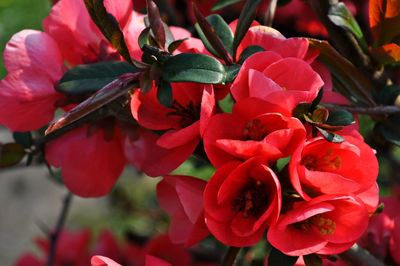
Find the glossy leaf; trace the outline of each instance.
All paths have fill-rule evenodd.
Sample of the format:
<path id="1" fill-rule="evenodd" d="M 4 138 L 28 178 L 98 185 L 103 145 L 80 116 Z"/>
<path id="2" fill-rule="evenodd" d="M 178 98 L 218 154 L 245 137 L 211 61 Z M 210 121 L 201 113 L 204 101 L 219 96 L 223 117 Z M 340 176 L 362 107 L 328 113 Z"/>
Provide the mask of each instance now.
<path id="1" fill-rule="evenodd" d="M 172 90 L 171 84 L 163 81 L 161 81 L 158 87 L 157 93 L 157 97 L 160 103 L 165 106 L 169 108 L 172 104 L 173 99 Z"/>
<path id="2" fill-rule="evenodd" d="M 268 260 L 268 265 L 290 266 L 296 265 L 295 264 L 298 258 L 297 256 L 290 256 L 286 255 L 277 249 L 273 248 L 272 248 L 269 255 Z"/>
<path id="3" fill-rule="evenodd" d="M 29 148 L 32 146 L 33 142 L 33 140 L 31 132 L 14 132 L 13 134 L 13 138 L 16 143 L 24 147 L 25 148 Z"/>
<path id="4" fill-rule="evenodd" d="M 109 13 L 107 11 L 104 5 L 103 0 L 84 0 L 87 9 L 93 21 L 97 26 L 106 38 L 112 45 L 121 55 L 127 62 L 132 63 L 132 60 L 130 56 L 129 51 L 125 42 L 123 33 L 116 19 Z"/>
<path id="5" fill-rule="evenodd" d="M 393 85 L 389 85 L 380 90 L 374 95 L 374 100 L 375 98 L 376 102 L 382 105 L 394 105 L 396 100 L 397 100 L 400 95 L 400 86 Z"/>
<path id="6" fill-rule="evenodd" d="M 315 128 L 322 134 L 322 135 L 327 141 L 335 143 L 340 143 L 344 141 L 344 138 L 339 135 L 336 134 L 323 129 L 318 127 Z"/>
<path id="7" fill-rule="evenodd" d="M 244 0 L 220 0 L 216 3 L 215 3 L 211 10 L 212 11 L 217 11 L 226 7 L 243 1 Z"/>
<path id="8" fill-rule="evenodd" d="M 225 66 L 226 76 L 225 84 L 226 83 L 232 83 L 235 79 L 240 71 L 241 65 L 231 65 L 229 66 Z"/>
<path id="9" fill-rule="evenodd" d="M 178 49 L 181 44 L 185 41 L 189 39 L 190 38 L 186 38 L 182 39 L 176 40 L 172 42 L 168 45 L 168 52 L 172 54 L 176 49 Z"/>
<path id="10" fill-rule="evenodd" d="M 235 33 L 232 47 L 233 51 L 233 55 L 234 61 L 236 58 L 236 51 L 239 45 L 247 32 L 256 16 L 257 8 L 261 1 L 262 0 L 247 0 L 245 4 L 239 17 Z"/>
<path id="11" fill-rule="evenodd" d="M 99 90 L 116 79 L 120 76 L 127 73 L 133 73 L 139 70 L 132 65 L 125 62 L 121 62 L 105 61 L 107 62 L 102 62 L 91 64 L 80 65 L 71 69 L 66 72 L 59 82 L 56 88 L 59 91 L 69 95 L 73 95 L 91 93 L 95 92 Z"/>
<path id="12" fill-rule="evenodd" d="M 351 100 L 357 103 L 361 104 L 372 105 L 376 105 L 370 95 L 373 90 L 372 85 L 368 78 L 358 69 L 349 61 L 338 53 L 327 41 L 323 41 L 314 39 L 308 39 L 312 49 L 317 49 L 320 53 L 318 58 L 328 67 L 331 72 L 333 76 L 334 80 L 338 80 L 345 91 L 344 93 L 348 95 Z"/>
<path id="13" fill-rule="evenodd" d="M 318 255 L 314 254 L 311 254 L 303 256 L 303 259 L 305 263 L 305 266 L 322 266 L 322 260 Z"/>
<path id="14" fill-rule="evenodd" d="M 352 113 L 351 113 L 344 109 L 336 109 L 332 110 L 329 110 L 329 115 L 327 121 L 326 119 L 326 124 L 333 126 L 346 126 L 355 123 L 354 117 L 353 117 Z"/>
<path id="15" fill-rule="evenodd" d="M 24 148 L 22 145 L 15 143 L 8 143 L 6 144 L 0 144 L 0 168 L 13 166 L 14 165 L 18 164 L 23 158 L 25 154 Z"/>
<path id="16" fill-rule="evenodd" d="M 331 6 L 331 7 L 328 14 L 329 19 L 336 25 L 348 31 L 354 35 L 362 48 L 363 48 L 364 51 L 368 51 L 368 46 L 362 31 L 359 25 L 353 16 L 344 3 L 340 2 Z"/>
<path id="17" fill-rule="evenodd" d="M 252 55 L 258 52 L 261 52 L 266 50 L 260 46 L 254 45 L 252 45 L 243 50 L 241 54 L 238 62 L 239 64 L 243 64 L 246 59 Z"/>
<path id="18" fill-rule="evenodd" d="M 381 122 L 376 125 L 376 130 L 378 130 L 387 141 L 394 144 L 398 146 L 400 146 L 400 114 L 396 114 L 391 116 L 387 119 Z"/>
<path id="19" fill-rule="evenodd" d="M 233 34 L 229 26 L 223 19 L 221 16 L 215 14 L 211 15 L 206 18 L 201 14 L 196 5 L 194 5 L 194 10 L 196 18 L 198 22 L 195 26 L 196 31 L 204 44 L 209 51 L 216 56 L 223 59 L 228 63 L 232 63 L 232 59 L 230 55 L 232 51 Z"/>
<path id="20" fill-rule="evenodd" d="M 189 82 L 208 83 L 213 84 L 224 83 L 226 74 L 224 67 L 219 61 L 212 57 L 206 55 L 200 54 L 182 53 L 184 54 L 179 54 L 168 59 L 164 64 L 162 73 L 162 77 L 164 81 L 171 82 Z"/>
<path id="21" fill-rule="evenodd" d="M 369 0 L 369 20 L 372 33 L 373 37 L 374 37 L 376 46 L 389 43 L 397 36 L 400 35 L 400 0 Z"/>

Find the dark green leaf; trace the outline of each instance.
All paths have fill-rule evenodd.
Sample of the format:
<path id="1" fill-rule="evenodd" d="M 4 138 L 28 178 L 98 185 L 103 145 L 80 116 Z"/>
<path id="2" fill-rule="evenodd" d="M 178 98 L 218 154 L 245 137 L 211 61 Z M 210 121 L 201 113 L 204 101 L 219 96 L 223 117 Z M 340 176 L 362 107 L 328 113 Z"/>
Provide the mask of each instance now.
<path id="1" fill-rule="evenodd" d="M 228 93 L 226 97 L 223 99 L 219 101 L 219 106 L 222 111 L 222 112 L 227 113 L 232 113 L 232 109 L 233 109 L 234 102 L 232 98 L 231 94 Z"/>
<path id="2" fill-rule="evenodd" d="M 368 51 L 368 46 L 365 39 L 362 31 L 360 27 L 355 19 L 344 3 L 340 2 L 339 3 L 332 5 L 329 11 L 328 16 L 331 21 L 336 25 L 348 31 L 354 35 L 358 41 L 360 45 L 364 51 Z"/>
<path id="3" fill-rule="evenodd" d="M 309 110 L 310 112 L 317 108 L 318 104 L 321 102 L 323 95 L 324 92 L 322 88 L 318 93 L 317 96 L 312 102 L 309 108 Z"/>
<path id="4" fill-rule="evenodd" d="M 121 55 L 127 62 L 132 63 L 132 60 L 130 56 L 129 51 L 125 42 L 123 33 L 116 19 L 112 15 L 108 13 L 103 3 L 103 0 L 84 0 L 87 9 L 93 21 L 107 39 L 113 46 Z"/>
<path id="5" fill-rule="evenodd" d="M 345 126 L 353 124 L 355 121 L 353 116 L 352 113 L 351 113 L 344 109 L 342 109 L 336 108 L 338 109 L 329 110 L 329 115 L 327 121 L 326 119 L 326 124 L 333 126 Z"/>
<path id="6" fill-rule="evenodd" d="M 14 132 L 13 135 L 13 137 L 16 143 L 21 145 L 22 146 L 27 149 L 31 147 L 33 143 L 32 135 L 31 132 Z"/>
<path id="7" fill-rule="evenodd" d="M 163 81 L 161 81 L 158 87 L 157 93 L 157 97 L 160 103 L 165 106 L 169 108 L 172 104 L 173 99 L 172 90 L 171 84 Z"/>
<path id="8" fill-rule="evenodd" d="M 322 266 L 322 260 L 318 255 L 314 254 L 309 254 L 311 255 L 307 255 L 303 256 L 304 261 L 306 266 Z"/>
<path id="9" fill-rule="evenodd" d="M 284 6 L 290 3 L 292 1 L 290 0 L 278 0 L 277 6 L 278 5 L 280 7 Z"/>
<path id="10" fill-rule="evenodd" d="M 383 89 L 378 91 L 374 96 L 374 100 L 375 99 L 377 103 L 384 105 L 393 105 L 400 94 L 400 86 L 392 85 L 388 85 L 390 86 L 387 86 Z"/>
<path id="11" fill-rule="evenodd" d="M 240 71 L 241 65 L 231 65 L 229 66 L 225 66 L 226 74 L 226 78 L 225 83 L 232 83 L 235 79 Z"/>
<path id="12" fill-rule="evenodd" d="M 377 215 L 383 212 L 384 211 L 384 207 L 385 207 L 384 203 L 380 203 L 376 210 L 375 209 L 374 215 Z"/>
<path id="13" fill-rule="evenodd" d="M 256 16 L 257 8 L 261 1 L 262 0 L 247 0 L 245 4 L 239 17 L 235 33 L 232 47 L 233 53 L 233 58 L 235 61 L 236 57 L 236 52 L 239 45 L 243 38 L 244 37 Z"/>
<path id="14" fill-rule="evenodd" d="M 120 76 L 127 73 L 132 73 L 137 72 L 137 68 L 125 62 L 117 62 L 107 61 L 92 64 L 80 65 L 71 69 L 64 74 L 56 88 L 59 91 L 71 95 L 91 93 L 95 92 L 99 90 Z"/>
<path id="15" fill-rule="evenodd" d="M 215 3 L 211 10 L 212 11 L 217 11 L 226 7 L 243 1 L 244 0 L 220 0 L 216 3 Z"/>
<path id="16" fill-rule="evenodd" d="M 243 64 L 246 59 L 252 55 L 258 52 L 261 52 L 266 50 L 260 46 L 255 45 L 247 47 L 245 50 L 243 50 L 241 54 L 238 62 L 239 64 Z"/>
<path id="17" fill-rule="evenodd" d="M 176 49 L 178 49 L 181 44 L 185 41 L 189 39 L 190 38 L 183 38 L 185 39 L 181 39 L 171 42 L 168 47 L 168 52 L 172 54 Z"/>
<path id="18" fill-rule="evenodd" d="M 398 146 L 400 146 L 400 114 L 396 114 L 391 116 L 387 119 L 383 121 L 376 125 L 376 128 L 388 142 L 392 143 Z"/>
<path id="19" fill-rule="evenodd" d="M 317 127 L 315 127 L 322 135 L 327 141 L 335 143 L 340 143 L 344 141 L 344 138 L 339 135 L 336 134 L 325 130 L 321 128 Z"/>
<path id="20" fill-rule="evenodd" d="M 219 61 L 212 57 L 205 55 L 201 54 L 183 53 L 184 54 L 179 54 L 168 59 L 164 64 L 162 73 L 162 77 L 164 81 L 171 82 L 191 82 L 204 83 L 215 84 L 224 83 L 226 74 L 224 67 Z"/>
<path id="21" fill-rule="evenodd" d="M 277 249 L 273 247 L 270 252 L 268 259 L 268 265 L 290 266 L 293 266 L 296 262 L 298 258 L 297 256 L 289 256 L 284 254 Z"/>
<path id="22" fill-rule="evenodd" d="M 209 51 L 216 56 L 223 59 L 228 63 L 232 63 L 232 59 L 229 54 L 232 53 L 233 34 L 229 26 L 223 19 L 221 16 L 215 14 L 211 15 L 206 18 L 201 14 L 196 5 L 194 5 L 194 10 L 198 23 L 196 23 L 195 28 L 204 44 Z"/>
<path id="23" fill-rule="evenodd" d="M 25 154 L 24 148 L 22 145 L 15 143 L 8 143 L 6 144 L 0 144 L 0 168 L 13 166 L 14 165 L 18 164 L 23 158 Z"/>
<path id="24" fill-rule="evenodd" d="M 149 45 L 153 45 L 153 43 L 151 39 L 152 37 L 150 33 L 151 29 L 148 27 L 146 27 L 140 34 L 138 38 L 138 43 L 140 48 L 144 48 L 142 47 L 146 44 Z"/>

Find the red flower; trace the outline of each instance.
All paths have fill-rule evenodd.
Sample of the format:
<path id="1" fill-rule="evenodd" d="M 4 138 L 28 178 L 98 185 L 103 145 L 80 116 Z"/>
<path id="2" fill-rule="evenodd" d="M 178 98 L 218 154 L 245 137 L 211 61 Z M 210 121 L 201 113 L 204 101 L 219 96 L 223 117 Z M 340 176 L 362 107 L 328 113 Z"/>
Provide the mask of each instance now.
<path id="1" fill-rule="evenodd" d="M 140 125 L 146 128 L 154 130 L 169 130 L 158 138 L 157 145 L 162 148 L 173 152 L 178 150 L 182 153 L 177 153 L 170 157 L 165 157 L 165 162 L 163 162 L 167 167 L 158 172 L 144 166 L 158 164 L 157 156 L 147 159 L 147 163 L 143 165 L 142 170 L 147 174 L 154 176 L 154 172 L 158 175 L 162 175 L 167 174 L 178 166 L 192 154 L 200 140 L 200 136 L 203 135 L 205 129 L 214 110 L 215 102 L 214 92 L 211 85 L 207 85 L 191 83 L 172 83 L 173 103 L 171 107 L 166 107 L 160 104 L 157 99 L 157 88 L 153 87 L 151 91 L 145 94 L 138 90 L 133 93 L 131 100 L 131 109 L 133 117 L 137 120 Z"/>
<path id="2" fill-rule="evenodd" d="M 52 120 L 56 108 L 55 103 L 64 96 L 54 90 L 54 84 L 60 79 L 64 72 L 63 60 L 57 44 L 48 34 L 42 32 L 31 30 L 23 30 L 13 36 L 11 40 L 7 43 L 4 53 L 4 63 L 8 73 L 5 79 L 0 81 L 0 123 L 13 131 L 25 131 L 36 130 L 42 127 Z"/>
<path id="3" fill-rule="evenodd" d="M 231 90 L 232 94 L 236 101 L 239 101 L 249 97 L 259 98 L 273 104 L 278 104 L 286 109 L 291 110 L 300 102 L 311 102 L 317 95 L 324 83 L 318 74 L 312 69 L 310 65 L 301 59 L 290 57 L 286 58 L 275 52 L 268 51 L 254 54 L 247 59 L 242 66 L 236 79 L 232 85 Z"/>
<path id="4" fill-rule="evenodd" d="M 214 166 L 218 167 L 227 162 L 234 160 L 245 160 L 255 156 L 262 156 L 270 160 L 274 160 L 288 156 L 304 141 L 306 134 L 305 129 L 300 121 L 296 118 L 290 117 L 290 112 L 259 99 L 253 98 L 248 98 L 235 104 L 233 108 L 232 114 L 225 113 L 216 115 L 212 117 L 204 135 L 204 144 L 207 155 Z M 284 116 L 280 113 L 287 113 L 289 117 Z"/>
<path id="5" fill-rule="evenodd" d="M 66 133 L 66 134 L 48 143 L 45 151 L 46 160 L 53 166 L 61 168 L 62 178 L 67 188 L 73 193 L 82 197 L 95 197 L 102 196 L 110 192 L 125 166 L 125 161 L 120 134 L 119 130 L 112 129 L 113 135 L 107 136 L 106 130 L 101 129 L 97 129 L 90 136 L 87 125 Z"/>
<path id="6" fill-rule="evenodd" d="M 346 135 L 344 143 L 335 143 L 329 142 L 323 138 L 315 138 L 306 142 L 295 151 L 291 158 L 289 166 L 290 178 L 293 185 L 296 190 L 303 198 L 307 200 L 314 196 L 324 194 L 337 194 L 348 193 L 361 194 L 361 197 L 368 206 L 372 213 L 378 205 L 378 193 L 376 185 L 376 180 L 378 172 L 378 163 L 373 150 L 361 140 Z"/>
<path id="7" fill-rule="evenodd" d="M 157 195 L 160 206 L 170 214 L 171 218 L 169 233 L 170 238 L 173 243 L 185 243 L 186 246 L 192 246 L 206 237 L 209 233 L 204 221 L 203 202 L 203 192 L 206 185 L 206 182 L 200 179 L 188 176 L 165 176 L 161 182 L 157 186 Z"/>
<path id="8" fill-rule="evenodd" d="M 266 227 L 273 223 L 277 220 L 281 206 L 281 189 L 280 184 L 276 175 L 268 166 L 264 164 L 264 159 L 259 157 L 255 157 L 243 163 L 237 162 L 230 162 L 219 168 L 212 177 L 208 183 L 204 192 L 204 203 L 206 223 L 209 230 L 218 240 L 227 245 L 236 246 L 240 247 L 253 245 L 259 241 L 264 233 Z"/>
<path id="9" fill-rule="evenodd" d="M 104 256 L 93 256 L 91 259 L 91 266 L 122 266 L 118 263 L 117 263 L 111 259 Z"/>
<path id="10" fill-rule="evenodd" d="M 172 243 L 167 235 L 161 235 L 154 238 L 146 245 L 147 254 L 146 259 L 146 266 L 153 266 L 164 265 L 162 264 L 156 264 L 161 261 L 165 261 L 165 265 L 184 266 L 191 265 L 191 258 L 189 252 L 181 245 L 177 245 Z M 148 258 L 151 256 L 152 258 Z M 158 259 L 153 258 L 158 258 Z"/>
<path id="11" fill-rule="evenodd" d="M 268 235 L 268 240 L 275 248 L 288 255 L 296 256 L 305 255 L 313 253 L 324 254 L 336 254 L 344 251 L 351 247 L 363 233 L 368 225 L 368 213 L 364 204 L 356 198 L 349 196 L 326 195 L 320 196 L 308 201 L 295 204 L 291 210 L 280 216 L 278 222 L 269 228 Z"/>

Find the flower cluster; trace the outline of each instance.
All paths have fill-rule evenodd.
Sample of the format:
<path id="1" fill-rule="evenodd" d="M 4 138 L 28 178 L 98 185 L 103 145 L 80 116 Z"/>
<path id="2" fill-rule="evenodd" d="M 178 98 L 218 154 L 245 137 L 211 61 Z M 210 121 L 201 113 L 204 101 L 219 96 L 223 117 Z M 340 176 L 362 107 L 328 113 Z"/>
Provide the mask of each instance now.
<path id="1" fill-rule="evenodd" d="M 309 48 L 309 41 L 304 38 L 286 38 L 276 30 L 254 22 L 238 45 L 235 53 L 226 55 L 229 68 L 237 66 L 235 78 L 218 82 L 193 82 L 189 80 L 168 81 L 170 95 L 167 104 L 160 97 L 165 90 L 166 75 L 158 73 L 169 59 L 181 54 L 206 56 L 217 66 L 222 65 L 206 45 L 182 28 L 172 27 L 168 31 L 174 39 L 182 41 L 176 49 L 167 53 L 161 37 L 153 33 L 152 41 L 158 42 L 158 49 L 143 43 L 143 36 L 151 30 L 144 16 L 134 11 L 130 0 L 103 1 L 107 12 L 115 17 L 123 34 L 130 57 L 146 66 L 155 63 L 142 72 L 122 72 L 117 81 L 140 76 L 140 83 L 136 83 L 126 99 L 115 101 L 117 107 L 109 105 L 106 114 L 87 120 L 47 143 L 44 148 L 45 159 L 52 166 L 61 168 L 63 182 L 70 191 L 82 197 L 97 197 L 109 193 L 128 162 L 149 176 L 164 176 L 157 188 L 158 203 L 171 217 L 169 237 L 172 242 L 192 246 L 210 234 L 223 244 L 236 247 L 253 246 L 265 237 L 272 246 L 288 256 L 299 256 L 313 254 L 327 255 L 340 253 L 350 248 L 363 234 L 378 204 L 378 188 L 376 183 L 378 164 L 374 150 L 368 146 L 358 132 L 357 117 L 333 105 L 348 101 L 332 90 L 332 80 L 326 67 L 316 60 L 319 52 Z M 68 115 L 92 100 L 91 84 L 86 83 L 84 93 L 60 89 L 75 68 L 105 62 L 122 62 L 125 58 L 108 41 L 92 21 L 82 0 L 60 0 L 53 7 L 50 14 L 44 21 L 44 32 L 26 30 L 16 34 L 5 47 L 4 60 L 8 75 L 0 83 L 0 123 L 13 131 L 32 131 L 44 127 L 53 119 L 56 109 L 60 109 Z M 200 157 L 215 167 L 215 174 L 207 181 L 191 176 L 175 175 L 170 173 L 193 155 Z M 235 21 L 225 27 L 226 32 L 232 39 L 239 22 Z M 221 105 L 222 99 L 231 99 L 231 111 L 225 112 Z M 106 258 L 94 257 L 94 265 L 104 265 Z M 146 48 L 156 50 L 153 54 L 144 52 Z M 98 79 L 107 74 L 95 72 Z M 255 46 L 257 51 L 248 53 Z"/>

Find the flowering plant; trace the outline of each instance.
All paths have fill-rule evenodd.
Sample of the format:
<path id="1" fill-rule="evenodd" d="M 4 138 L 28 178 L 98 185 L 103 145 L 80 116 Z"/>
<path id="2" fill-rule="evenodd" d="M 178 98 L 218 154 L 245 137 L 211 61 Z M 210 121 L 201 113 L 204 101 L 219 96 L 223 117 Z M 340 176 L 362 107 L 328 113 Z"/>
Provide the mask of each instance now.
<path id="1" fill-rule="evenodd" d="M 0 167 L 16 165 L 26 156 L 29 163 L 38 155 L 51 168 L 60 168 L 63 185 L 70 191 L 56 228 L 49 233 L 50 239 L 37 241 L 48 259 L 24 256 L 16 265 L 87 265 L 89 256 L 93 265 L 205 265 L 192 251 L 205 249 L 204 243 L 229 246 L 225 256 L 219 254 L 206 265 L 215 265 L 222 257 L 222 265 L 233 265 L 235 260 L 273 265 L 292 265 L 303 262 L 307 265 L 333 264 L 338 254 L 348 254 L 367 230 L 370 218 L 379 213 L 378 162 L 375 151 L 360 134 L 360 114 L 369 115 L 376 123 L 373 133 L 383 145 L 400 145 L 400 132 L 398 126 L 399 65 L 400 1 L 369 0 L 370 31 L 363 31 L 353 15 L 362 13 L 362 1 L 294 1 L 276 12 L 279 25 L 297 18 L 294 29 L 309 31 L 309 35 L 329 36 L 329 41 L 305 37 L 286 37 L 271 26 L 277 6 L 291 1 L 158 1 L 159 8 L 154 1 L 106 0 L 59 0 L 54 3 L 49 15 L 43 22 L 44 31 L 24 30 L 14 35 L 4 49 L 4 63 L 8 74 L 0 82 L 0 123 L 14 133 L 16 142 L 0 145 Z M 126 244 L 126 248 L 117 245 L 110 231 L 101 235 L 97 248 L 89 252 L 89 232 L 75 235 L 61 229 L 72 193 L 81 197 L 100 197 L 110 193 L 127 163 L 151 177 L 163 176 L 156 189 L 159 205 L 170 216 L 169 233 L 149 241 L 146 245 Z M 211 178 L 176 174 L 174 170 L 192 157 L 214 169 Z M 360 265 L 369 260 L 378 265 L 383 262 L 369 254 L 361 256 L 352 256 Z M 315 17 L 304 18 L 290 5 L 305 5 Z M 79 252 L 64 252 L 64 245 L 80 246 Z M 253 252 L 260 245 L 267 245 L 256 259 Z M 238 18 L 227 24 L 230 13 L 239 13 Z M 397 223 L 391 230 L 398 232 Z"/>

